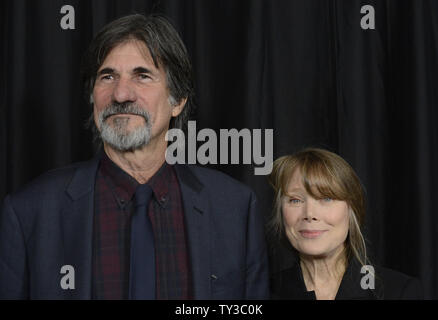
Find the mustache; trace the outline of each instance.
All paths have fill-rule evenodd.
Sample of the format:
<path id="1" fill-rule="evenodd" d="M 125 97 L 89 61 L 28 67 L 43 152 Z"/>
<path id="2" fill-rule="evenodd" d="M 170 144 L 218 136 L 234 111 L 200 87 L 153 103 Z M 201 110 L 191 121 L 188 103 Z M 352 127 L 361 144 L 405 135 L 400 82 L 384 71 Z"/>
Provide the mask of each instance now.
<path id="1" fill-rule="evenodd" d="M 105 121 L 110 117 L 114 115 L 123 114 L 132 114 L 142 116 L 145 120 L 147 123 L 149 119 L 149 115 L 147 111 L 146 111 L 136 104 L 131 102 L 127 102 L 121 103 L 114 102 L 110 104 L 101 112 L 100 118 L 104 121 Z"/>

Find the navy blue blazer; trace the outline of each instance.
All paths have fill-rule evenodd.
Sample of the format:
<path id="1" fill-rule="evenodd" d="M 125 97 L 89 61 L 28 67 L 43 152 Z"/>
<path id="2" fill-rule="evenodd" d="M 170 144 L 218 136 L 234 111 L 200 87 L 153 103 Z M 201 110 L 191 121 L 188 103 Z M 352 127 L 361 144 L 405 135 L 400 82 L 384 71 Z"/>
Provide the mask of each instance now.
<path id="1" fill-rule="evenodd" d="M 94 187 L 99 157 L 91 160 L 47 172 L 15 193 L 5 198 L 0 218 L 0 299 L 91 299 L 92 269 L 92 244 Z M 195 299 L 269 299 L 268 265 L 262 215 L 259 211 L 255 195 L 248 187 L 220 172 L 196 166 L 174 165 L 181 188 Z M 62 289 L 61 280 L 66 274 L 60 270 L 65 264 L 74 267 L 74 289 Z"/>

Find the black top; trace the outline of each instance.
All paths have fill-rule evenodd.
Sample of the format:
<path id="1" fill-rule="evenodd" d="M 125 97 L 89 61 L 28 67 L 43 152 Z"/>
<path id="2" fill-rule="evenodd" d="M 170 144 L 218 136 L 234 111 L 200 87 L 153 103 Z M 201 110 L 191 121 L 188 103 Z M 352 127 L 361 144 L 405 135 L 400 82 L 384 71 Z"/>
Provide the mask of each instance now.
<path id="1" fill-rule="evenodd" d="M 362 276 L 372 276 L 367 272 L 361 273 L 362 266 L 356 259 L 352 259 L 349 263 L 343 277 L 335 299 L 336 300 L 369 300 L 384 299 L 388 300 L 395 299 L 407 299 L 412 300 L 419 299 L 423 299 L 423 291 L 419 280 L 393 270 L 373 265 L 375 273 L 374 289 L 369 288 L 370 283 L 365 277 L 364 281 L 369 287 L 362 290 L 361 283 Z M 294 259 L 288 259 L 288 267 L 275 266 L 271 275 L 271 299 L 278 300 L 286 299 L 289 300 L 315 300 L 316 296 L 314 291 L 307 291 L 304 280 L 301 267 L 298 259 L 295 256 Z"/>

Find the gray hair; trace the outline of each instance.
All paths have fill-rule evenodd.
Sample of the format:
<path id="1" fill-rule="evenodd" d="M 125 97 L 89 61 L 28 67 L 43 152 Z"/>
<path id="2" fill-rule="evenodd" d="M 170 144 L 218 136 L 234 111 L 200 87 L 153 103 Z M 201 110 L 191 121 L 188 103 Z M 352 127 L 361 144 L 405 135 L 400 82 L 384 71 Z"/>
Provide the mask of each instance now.
<path id="1" fill-rule="evenodd" d="M 83 59 L 82 68 L 82 80 L 87 101 L 92 103 L 92 99 L 91 95 L 94 87 L 97 72 L 103 62 L 112 49 L 121 44 L 127 41 L 136 40 L 143 42 L 149 50 L 154 63 L 157 68 L 163 67 L 166 73 L 171 105 L 176 105 L 184 99 L 187 99 L 186 105 L 178 116 L 172 119 L 170 123 L 170 128 L 186 129 L 187 122 L 194 110 L 194 102 L 193 104 L 194 90 L 192 68 L 186 47 L 175 29 L 166 18 L 156 15 L 145 16 L 138 14 L 133 14 L 118 19 L 104 26 L 92 41 Z"/>

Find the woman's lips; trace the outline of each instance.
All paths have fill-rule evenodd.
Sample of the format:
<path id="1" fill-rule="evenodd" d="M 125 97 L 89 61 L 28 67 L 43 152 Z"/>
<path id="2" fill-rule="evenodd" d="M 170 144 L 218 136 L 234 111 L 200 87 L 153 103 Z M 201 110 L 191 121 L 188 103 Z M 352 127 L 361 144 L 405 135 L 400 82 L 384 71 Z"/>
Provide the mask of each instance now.
<path id="1" fill-rule="evenodd" d="M 300 234 L 305 238 L 307 238 L 312 239 L 317 238 L 323 234 L 326 230 L 299 230 Z"/>

